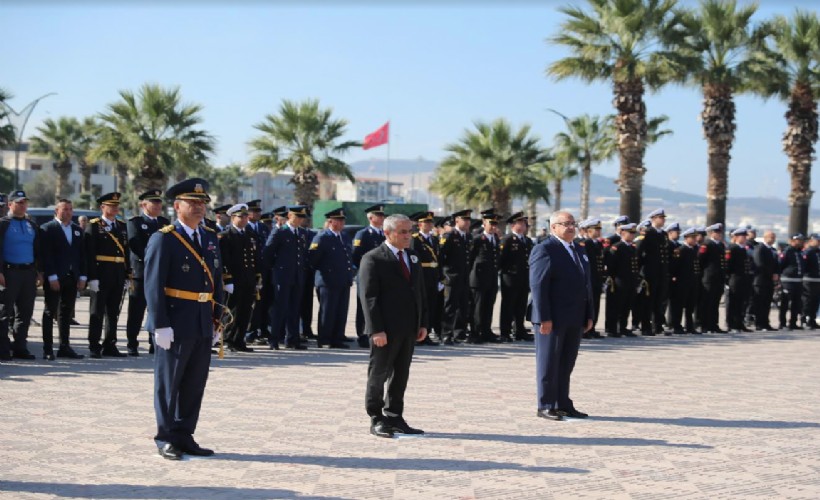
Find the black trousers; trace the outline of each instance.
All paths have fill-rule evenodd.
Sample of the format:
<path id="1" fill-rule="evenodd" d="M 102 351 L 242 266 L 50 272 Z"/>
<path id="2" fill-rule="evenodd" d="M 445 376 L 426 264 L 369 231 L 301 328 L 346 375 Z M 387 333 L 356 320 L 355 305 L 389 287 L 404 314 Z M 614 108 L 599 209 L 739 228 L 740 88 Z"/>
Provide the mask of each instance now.
<path id="1" fill-rule="evenodd" d="M 817 313 L 820 306 L 820 282 L 812 282 L 804 281 L 803 286 L 803 312 L 804 322 L 808 325 L 815 325 Z"/>
<path id="2" fill-rule="evenodd" d="M 270 318 L 269 311 L 274 299 L 274 290 L 272 284 L 267 280 L 263 280 L 263 287 L 260 291 L 259 297 L 253 309 L 248 331 L 252 332 L 259 331 L 259 337 L 264 338 L 268 338 L 269 332 L 269 326 Z"/>
<path id="3" fill-rule="evenodd" d="M 77 294 L 77 279 L 72 273 L 57 279 L 60 286 L 59 291 L 53 291 L 47 279 L 44 285 L 44 309 L 42 319 L 43 349 L 44 353 L 53 353 L 53 325 L 56 319 L 58 324 L 59 340 L 59 348 L 66 348 L 70 347 L 70 330 Z"/>
<path id="4" fill-rule="evenodd" d="M 90 309 L 90 318 L 88 332 L 89 350 L 93 353 L 116 348 L 117 336 L 117 327 L 121 304 L 123 299 L 123 290 L 125 279 L 124 274 L 117 276 L 109 276 L 105 279 L 101 277 L 99 287 L 99 292 L 91 292 Z M 100 343 L 105 323 L 105 336 Z"/>
<path id="5" fill-rule="evenodd" d="M 132 281 L 132 288 L 129 292 L 128 314 L 126 327 L 127 345 L 128 349 L 137 349 L 139 344 L 138 337 L 144 318 L 146 307 L 146 301 L 144 292 L 143 279 L 135 280 Z M 151 333 L 149 331 L 149 344 L 152 344 Z"/>
<path id="6" fill-rule="evenodd" d="M 234 318 L 234 322 L 230 325 L 224 335 L 224 343 L 240 347 L 245 345 L 245 334 L 251 321 L 252 309 L 256 303 L 255 307 L 260 307 L 261 302 L 255 302 L 256 292 L 256 287 L 254 284 L 248 285 L 242 285 L 234 284 L 234 293 L 228 296 L 227 305 Z"/>
<path id="7" fill-rule="evenodd" d="M 27 336 L 33 312 L 36 293 L 36 285 L 37 273 L 33 267 L 29 269 L 18 269 L 10 268 L 3 270 L 6 286 L 0 306 L 0 351 L 6 353 L 12 351 L 22 353 L 27 352 Z M 11 326 L 14 343 L 10 344 L 8 334 Z"/>
<path id="8" fill-rule="evenodd" d="M 719 312 L 720 302 L 724 289 L 724 285 L 722 281 L 716 281 L 712 282 L 703 282 L 703 297 L 701 303 L 701 327 L 703 331 L 715 331 L 719 330 Z"/>
<path id="9" fill-rule="evenodd" d="M 358 293 L 356 295 L 356 306 L 355 325 L 357 337 L 363 337 L 364 333 L 365 321 L 362 307 L 361 300 Z"/>
<path id="10" fill-rule="evenodd" d="M 698 299 L 699 283 L 678 283 L 674 282 L 670 288 L 669 301 L 669 319 L 668 324 L 673 330 L 680 331 L 685 327 L 686 332 L 695 330 L 694 317 L 694 312 Z"/>
<path id="11" fill-rule="evenodd" d="M 471 288 L 473 300 L 473 323 L 474 327 L 473 332 L 475 336 L 490 337 L 494 335 L 492 331 L 492 321 L 493 311 L 498 291 L 498 287 L 497 283 L 492 283 L 480 288 Z"/>
<path id="12" fill-rule="evenodd" d="M 591 331 L 596 331 L 596 326 L 599 318 L 601 297 L 603 292 L 603 283 L 599 282 L 592 282 L 592 291 L 593 315 L 593 326 Z"/>
<path id="13" fill-rule="evenodd" d="M 444 295 L 443 332 L 445 339 L 454 339 L 465 336 L 467 331 L 470 297 L 466 279 L 462 278 L 450 279 L 445 286 Z"/>
<path id="14" fill-rule="evenodd" d="M 312 336 L 313 334 L 312 326 L 313 316 L 314 294 L 315 289 L 312 272 L 310 276 L 306 276 L 306 281 L 302 291 L 302 297 L 300 303 L 301 332 L 303 336 Z"/>
<path id="15" fill-rule="evenodd" d="M 649 287 L 649 294 L 646 298 L 647 310 L 644 314 L 646 315 L 648 320 L 644 328 L 650 329 L 649 321 L 653 332 L 658 333 L 663 332 L 663 325 L 665 321 L 665 306 L 667 303 L 669 292 L 669 284 L 666 275 L 661 275 L 647 280 Z"/>
<path id="16" fill-rule="evenodd" d="M 279 343 L 283 342 L 287 345 L 295 345 L 300 342 L 299 329 L 299 321 L 300 301 L 302 298 L 303 287 L 301 281 L 297 281 L 284 285 L 277 283 L 274 295 L 274 304 L 269 312 L 271 316 L 271 336 L 270 340 L 271 346 L 275 342 Z"/>
<path id="17" fill-rule="evenodd" d="M 318 343 L 324 345 L 331 345 L 344 342 L 348 312 L 350 293 L 350 286 L 334 287 L 327 287 L 321 286 L 317 288 L 320 304 L 318 324 Z"/>
<path id="18" fill-rule="evenodd" d="M 729 280 L 729 289 L 726 302 L 726 321 L 729 329 L 743 329 L 744 325 L 746 305 L 751 289 L 748 279 L 744 276 L 738 276 L 732 275 Z"/>
<path id="19" fill-rule="evenodd" d="M 634 286 L 627 284 L 622 284 L 616 281 L 614 286 L 616 290 L 607 297 L 613 299 L 614 309 L 617 319 L 614 326 L 618 330 L 611 330 L 614 332 L 624 333 L 628 328 L 629 313 L 634 311 L 634 306 L 637 296 Z M 633 323 L 636 321 L 633 317 Z"/>
<path id="20" fill-rule="evenodd" d="M 787 312 L 790 312 L 789 327 L 793 327 L 798 325 L 799 319 L 802 312 L 802 295 L 803 291 L 802 282 L 782 282 L 782 289 L 779 313 L 779 321 L 781 327 L 786 327 Z"/>
<path id="21" fill-rule="evenodd" d="M 517 336 L 522 336 L 526 333 L 525 328 L 525 317 L 529 290 L 529 286 L 508 282 L 502 275 L 501 286 L 500 327 L 500 334 L 504 337 L 511 337 L 512 332 Z"/>
<path id="22" fill-rule="evenodd" d="M 365 401 L 367 414 L 374 420 L 380 418 L 384 415 L 391 416 L 402 416 L 404 408 L 404 396 L 409 376 L 409 371 L 415 346 L 416 337 L 412 335 L 388 335 L 388 343 L 382 347 L 376 347 L 371 343 Z"/>
<path id="23" fill-rule="evenodd" d="M 759 279 L 754 282 L 754 303 L 753 307 L 756 327 L 763 328 L 770 326 L 769 318 L 774 290 L 774 284 L 769 280 L 764 281 Z"/>

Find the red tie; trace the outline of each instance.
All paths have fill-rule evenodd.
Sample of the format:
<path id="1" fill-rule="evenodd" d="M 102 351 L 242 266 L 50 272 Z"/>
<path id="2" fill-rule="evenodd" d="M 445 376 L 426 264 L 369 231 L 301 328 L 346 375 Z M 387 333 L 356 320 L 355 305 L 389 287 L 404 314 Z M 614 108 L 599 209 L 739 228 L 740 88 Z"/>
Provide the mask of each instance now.
<path id="1" fill-rule="evenodd" d="M 404 259 L 403 252 L 402 250 L 399 250 L 397 254 L 398 255 L 398 259 L 400 263 L 401 269 L 403 275 L 406 280 L 410 281 L 410 272 Z"/>

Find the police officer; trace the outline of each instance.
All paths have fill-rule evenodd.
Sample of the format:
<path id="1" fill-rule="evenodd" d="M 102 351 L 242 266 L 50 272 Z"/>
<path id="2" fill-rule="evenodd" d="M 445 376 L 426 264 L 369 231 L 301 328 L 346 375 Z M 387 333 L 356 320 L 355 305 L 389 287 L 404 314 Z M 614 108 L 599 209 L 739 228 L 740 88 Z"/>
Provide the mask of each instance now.
<path id="1" fill-rule="evenodd" d="M 302 297 L 300 301 L 300 314 L 301 336 L 305 340 L 315 337 L 312 327 L 315 285 L 314 278 L 314 271 L 310 264 L 309 259 L 305 259 L 303 271 L 303 290 Z M 308 247 L 317 234 L 317 231 L 311 228 L 312 216 L 311 209 L 305 206 L 305 212 L 306 216 L 300 220 L 302 224 L 301 232 L 304 239 Z"/>
<path id="2" fill-rule="evenodd" d="M 723 240 L 723 226 L 719 222 L 706 228 L 710 238 L 699 248 L 699 258 L 703 274 L 702 280 L 703 288 L 701 319 L 701 332 L 727 333 L 718 326 L 720 301 L 723 294 L 726 277 L 726 250 Z"/>
<path id="3" fill-rule="evenodd" d="M 133 356 L 139 356 L 138 347 L 138 335 L 143 322 L 146 305 L 143 283 L 144 277 L 144 262 L 145 252 L 150 236 L 162 227 L 167 225 L 171 222 L 162 215 L 163 208 L 162 201 L 162 190 L 153 189 L 142 193 L 139 197 L 142 213 L 129 219 L 127 224 L 128 244 L 132 274 L 131 286 L 129 290 L 129 300 L 126 332 L 128 355 Z M 154 353 L 153 342 L 149 331 L 149 353 Z"/>
<path id="4" fill-rule="evenodd" d="M 268 312 L 273 302 L 273 284 L 267 280 L 263 280 L 258 286 L 259 291 L 253 310 L 248 334 L 246 336 L 246 343 L 255 342 L 260 345 L 270 345 L 269 328 L 270 317 Z M 256 247 L 261 260 L 261 251 L 265 244 L 270 233 L 270 228 L 261 221 L 262 216 L 261 199 L 255 199 L 246 203 L 248 210 L 248 223 L 246 228 L 256 240 Z M 263 268 L 261 273 L 266 274 L 268 270 Z"/>
<path id="5" fill-rule="evenodd" d="M 469 278 L 468 255 L 469 249 L 472 243 L 472 236 L 469 232 L 471 210 L 467 209 L 453 213 L 450 217 L 454 222 L 454 227 L 440 238 L 440 251 L 439 258 L 445 282 L 443 324 L 443 344 L 448 345 L 454 345 L 455 340 L 466 339 L 469 310 Z M 474 342 L 480 342 L 480 338 L 474 335 Z"/>
<path id="6" fill-rule="evenodd" d="M 275 350 L 278 343 L 284 343 L 287 349 L 304 350 L 308 347 L 301 342 L 299 328 L 300 317 L 299 313 L 303 292 L 305 263 L 307 259 L 307 244 L 304 233 L 301 229 L 301 219 L 306 218 L 306 206 L 290 206 L 287 212 L 287 223 L 270 234 L 263 252 L 264 267 L 273 274 L 265 279 L 272 279 L 274 284 L 274 302 L 271 319 L 271 345 Z"/>
<path id="7" fill-rule="evenodd" d="M 219 234 L 218 240 L 222 257 L 224 290 L 227 296 L 226 305 L 230 310 L 234 320 L 224 332 L 224 343 L 231 352 L 253 352 L 253 348 L 247 346 L 245 336 L 250 321 L 258 290 L 258 286 L 262 279 L 256 235 L 248 229 L 248 209 L 246 204 L 237 204 L 226 210 L 231 219 L 228 229 Z"/>
<path id="8" fill-rule="evenodd" d="M 358 269 L 358 267 L 364 254 L 384 243 L 385 237 L 382 228 L 385 216 L 384 205 L 378 204 L 367 208 L 364 211 L 369 222 L 369 226 L 361 229 L 354 236 L 352 256 L 354 266 Z M 361 301 L 358 294 L 356 294 L 356 327 L 358 346 L 365 348 L 369 348 L 369 340 L 364 331 L 364 318 Z"/>
<path id="9" fill-rule="evenodd" d="M 90 319 L 88 333 L 90 357 L 98 359 L 103 356 L 122 357 L 127 356 L 116 348 L 118 319 L 126 288 L 126 282 L 131 275 L 127 228 L 125 223 L 117 220 L 121 196 L 119 192 L 112 192 L 97 198 L 102 216 L 90 220 L 85 232 L 85 255 L 87 260 L 88 288 L 91 292 L 90 311 Z M 105 337 L 100 344 L 105 320 Z"/>
<path id="10" fill-rule="evenodd" d="M 432 231 L 434 224 L 434 212 L 424 211 L 415 213 L 409 216 L 410 220 L 415 222 L 418 226 L 418 232 L 414 233 L 410 245 L 419 260 L 422 271 L 425 290 L 425 296 L 427 300 L 428 318 L 427 331 L 432 332 L 435 324 L 440 323 L 441 319 L 439 307 L 439 297 L 444 287 L 442 281 L 441 269 L 438 262 L 439 243 Z M 430 334 L 422 341 L 418 342 L 418 345 L 438 346 L 439 342 L 432 339 Z M 441 330 L 439 325 L 437 331 Z"/>
<path id="11" fill-rule="evenodd" d="M 201 225 L 209 198 L 207 194 L 208 183 L 204 179 L 192 178 L 176 184 L 166 191 L 166 197 L 173 200 L 178 219 L 175 224 L 163 227 L 151 236 L 145 255 L 145 290 L 149 320 L 155 329 L 154 403 L 157 425 L 157 432 L 154 439 L 160 455 L 168 460 L 180 460 L 184 454 L 203 456 L 214 455 L 213 450 L 201 447 L 194 439 L 210 365 L 211 347 L 219 339 L 214 327 L 222 313 L 222 281 L 220 248 L 216 232 Z"/>
<path id="12" fill-rule="evenodd" d="M 33 312 L 36 289 L 43 281 L 40 228 L 27 216 L 28 198 L 23 190 L 10 192 L 8 205 L 9 213 L 0 220 L 0 288 L 0 334 L 0 361 L 7 361 L 13 358 L 29 360 L 35 359 L 34 355 L 29 352 L 27 346 L 27 335 Z M 12 328 L 14 341 L 13 346 L 9 344 L 8 330 Z"/>
<path id="13" fill-rule="evenodd" d="M 728 286 L 728 293 L 726 303 L 726 320 L 728 330 L 738 332 L 751 332 L 744 325 L 746 305 L 752 286 L 752 276 L 751 260 L 746 249 L 747 232 L 745 228 L 739 228 L 732 231 L 732 241 L 726 251 Z"/>
<path id="14" fill-rule="evenodd" d="M 668 298 L 669 274 L 669 260 L 670 248 L 669 237 L 663 227 L 666 220 L 666 215 L 664 209 L 660 208 L 649 213 L 650 224 L 638 248 L 642 272 L 648 286 L 645 316 L 649 321 L 644 327 L 644 334 L 659 334 L 664 332 L 665 308 Z"/>
<path id="15" fill-rule="evenodd" d="M 344 227 L 346 217 L 343 208 L 338 208 L 324 214 L 329 226 L 313 239 L 308 252 L 309 261 L 315 272 L 315 283 L 319 297 L 318 347 L 341 348 L 349 348 L 345 341 L 345 327 L 347 319 L 350 291 L 353 281 L 354 271 L 350 249 L 343 239 L 341 232 Z"/>
<path id="16" fill-rule="evenodd" d="M 674 334 L 699 333 L 695 328 L 694 321 L 694 309 L 698 299 L 699 286 L 701 279 L 701 271 L 698 256 L 698 247 L 696 243 L 697 232 L 695 228 L 690 228 L 682 233 L 684 241 L 676 245 L 672 252 L 670 262 L 670 273 L 671 281 L 669 305 L 669 324 Z"/>
<path id="17" fill-rule="evenodd" d="M 528 217 L 522 212 L 516 212 L 507 219 L 511 232 L 502 238 L 499 253 L 499 269 L 501 281 L 500 332 L 502 341 L 518 340 L 531 342 L 535 338 L 525 330 L 525 319 L 529 290 L 529 257 L 534 245 L 531 239 L 526 236 L 528 221 Z"/>
<path id="18" fill-rule="evenodd" d="M 755 273 L 753 282 L 754 292 L 754 314 L 756 330 L 761 331 L 770 331 L 774 330 L 769 320 L 775 284 L 779 279 L 779 253 L 776 247 L 776 234 L 771 231 L 766 231 L 763 236 L 763 243 L 756 246 L 753 255 Z"/>
<path id="19" fill-rule="evenodd" d="M 499 339 L 493 332 L 491 327 L 494 306 L 498 292 L 498 256 L 500 243 L 498 233 L 498 218 L 491 208 L 481 212 L 483 232 L 474 239 L 468 255 L 468 265 L 470 270 L 469 283 L 473 300 L 472 318 L 474 327 L 473 334 L 468 342 L 474 344 L 477 338 L 484 342 L 499 343 Z"/>
<path id="20" fill-rule="evenodd" d="M 820 305 L 820 235 L 815 233 L 810 236 L 804 255 L 804 260 L 806 264 L 803 281 L 803 323 L 805 327 L 813 330 L 818 328 L 816 321 L 817 312 Z"/>
<path id="21" fill-rule="evenodd" d="M 632 337 L 637 336 L 627 328 L 629 315 L 633 308 L 633 304 L 641 278 L 638 265 L 637 249 L 633 243 L 637 230 L 634 223 L 619 225 L 619 241 L 609 249 L 609 254 L 607 272 L 610 280 L 607 292 L 607 302 L 613 304 L 612 308 L 606 310 L 609 315 L 606 319 L 606 332 L 609 337 L 619 337 L 623 336 Z"/>
<path id="22" fill-rule="evenodd" d="M 782 289 L 779 314 L 780 329 L 786 329 L 787 312 L 791 313 L 788 325 L 789 330 L 797 330 L 802 329 L 798 324 L 798 320 L 802 313 L 802 307 L 803 279 L 806 268 L 802 253 L 805 237 L 801 234 L 796 234 L 791 236 L 789 244 L 782 253 L 779 260 Z"/>
<path id="23" fill-rule="evenodd" d="M 606 277 L 605 271 L 604 252 L 604 245 L 601 236 L 602 225 L 600 219 L 591 218 L 581 223 L 585 230 L 586 238 L 579 243 L 584 248 L 589 261 L 592 295 L 594 310 L 593 329 L 582 335 L 585 338 L 601 338 L 601 334 L 596 331 L 595 326 L 597 323 L 600 311 L 600 301 Z"/>

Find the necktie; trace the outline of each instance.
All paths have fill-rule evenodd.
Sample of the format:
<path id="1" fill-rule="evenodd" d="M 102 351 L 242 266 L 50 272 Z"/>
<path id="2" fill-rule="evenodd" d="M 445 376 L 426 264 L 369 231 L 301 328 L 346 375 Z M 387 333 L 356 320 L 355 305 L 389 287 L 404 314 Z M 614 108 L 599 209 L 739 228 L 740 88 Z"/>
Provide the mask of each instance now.
<path id="1" fill-rule="evenodd" d="M 202 248 L 200 242 L 199 234 L 198 230 L 195 230 L 192 235 L 192 237 L 194 245 L 195 250 L 200 254 L 200 257 L 202 254 Z"/>
<path id="2" fill-rule="evenodd" d="M 572 251 L 575 263 L 579 269 L 582 274 L 584 274 L 583 266 L 580 260 L 579 256 L 575 247 L 572 243 L 570 247 Z"/>
<path id="3" fill-rule="evenodd" d="M 407 281 L 410 281 L 410 272 L 404 259 L 403 253 L 402 249 L 397 252 L 398 259 L 400 263 L 402 273 L 404 277 Z"/>

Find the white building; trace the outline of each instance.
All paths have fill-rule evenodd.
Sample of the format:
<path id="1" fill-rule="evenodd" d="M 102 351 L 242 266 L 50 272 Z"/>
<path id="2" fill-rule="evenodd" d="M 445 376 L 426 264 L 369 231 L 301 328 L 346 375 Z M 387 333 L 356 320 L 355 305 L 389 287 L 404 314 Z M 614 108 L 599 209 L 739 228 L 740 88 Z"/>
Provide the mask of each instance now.
<path id="1" fill-rule="evenodd" d="M 23 143 L 17 160 L 14 150 L 0 150 L 0 167 L 5 168 L 14 173 L 16 164 L 19 168 L 18 173 L 20 187 L 29 182 L 40 173 L 50 171 L 54 172 L 55 161 L 45 156 L 30 154 L 28 151 L 29 143 Z M 93 164 L 91 177 L 92 191 L 96 196 L 117 190 L 114 170 L 115 166 L 109 162 L 101 161 Z M 81 182 L 80 167 L 77 162 L 72 162 L 73 166 L 68 182 L 75 194 L 80 192 Z"/>
<path id="2" fill-rule="evenodd" d="M 373 202 L 404 203 L 404 198 L 402 191 L 404 184 L 400 182 L 390 182 L 382 179 L 364 178 L 357 178 L 355 183 L 350 182 L 348 179 L 336 181 L 336 199 L 340 201 L 361 202 Z"/>
<path id="3" fill-rule="evenodd" d="M 236 203 L 243 203 L 251 200 L 258 199 L 262 200 L 261 205 L 264 212 L 268 212 L 280 206 L 295 204 L 295 193 L 294 186 L 290 182 L 293 176 L 293 172 L 282 172 L 275 174 L 265 171 L 261 171 L 249 175 L 246 180 L 246 184 L 240 191 L 241 200 L 235 200 Z"/>

